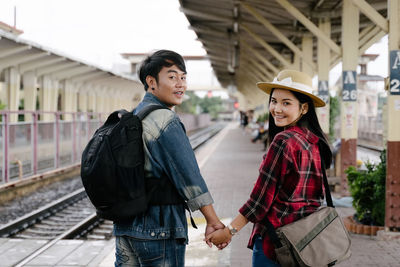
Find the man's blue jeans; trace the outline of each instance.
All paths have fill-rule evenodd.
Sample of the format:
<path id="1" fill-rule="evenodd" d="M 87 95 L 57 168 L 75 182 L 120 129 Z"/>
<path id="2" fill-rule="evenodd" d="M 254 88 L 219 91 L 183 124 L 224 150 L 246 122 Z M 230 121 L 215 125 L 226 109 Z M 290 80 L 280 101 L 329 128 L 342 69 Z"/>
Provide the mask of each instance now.
<path id="1" fill-rule="evenodd" d="M 185 242 L 177 239 L 155 240 L 145 240 L 137 239 L 125 236 L 116 236 L 116 256 L 115 267 L 184 267 L 185 251 L 186 247 Z"/>

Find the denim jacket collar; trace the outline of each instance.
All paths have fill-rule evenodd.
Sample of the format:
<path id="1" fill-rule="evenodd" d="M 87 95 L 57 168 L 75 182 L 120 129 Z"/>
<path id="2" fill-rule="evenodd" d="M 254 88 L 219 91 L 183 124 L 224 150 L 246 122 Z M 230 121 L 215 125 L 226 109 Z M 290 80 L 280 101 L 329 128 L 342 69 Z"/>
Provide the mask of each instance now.
<path id="1" fill-rule="evenodd" d="M 159 98 L 152 94 L 148 92 L 147 91 L 143 99 L 143 102 L 156 104 L 161 105 L 167 107 L 164 103 L 159 100 Z"/>

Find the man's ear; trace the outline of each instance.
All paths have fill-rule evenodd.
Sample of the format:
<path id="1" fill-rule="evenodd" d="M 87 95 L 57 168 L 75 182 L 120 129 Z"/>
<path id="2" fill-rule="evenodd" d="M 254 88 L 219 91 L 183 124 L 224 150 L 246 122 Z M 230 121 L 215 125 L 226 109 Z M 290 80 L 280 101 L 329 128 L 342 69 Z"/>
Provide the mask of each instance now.
<path id="1" fill-rule="evenodd" d="M 302 112 L 300 112 L 304 115 L 308 112 L 309 106 L 309 104 L 308 103 L 304 103 L 303 105 L 302 103 Z"/>
<path id="2" fill-rule="evenodd" d="M 156 84 L 156 79 L 153 77 L 149 75 L 146 77 L 146 82 L 149 88 L 154 88 Z"/>

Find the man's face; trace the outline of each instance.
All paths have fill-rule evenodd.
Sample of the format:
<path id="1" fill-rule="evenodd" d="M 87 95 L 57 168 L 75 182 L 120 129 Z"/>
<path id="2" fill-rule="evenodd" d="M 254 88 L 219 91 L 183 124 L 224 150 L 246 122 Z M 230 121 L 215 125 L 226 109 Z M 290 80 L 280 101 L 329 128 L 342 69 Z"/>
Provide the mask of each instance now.
<path id="1" fill-rule="evenodd" d="M 169 67 L 163 67 L 158 75 L 158 84 L 152 76 L 148 83 L 149 86 L 148 91 L 154 95 L 162 102 L 170 108 L 174 107 L 173 106 L 181 104 L 183 100 L 184 94 L 187 88 L 186 77 L 186 73 L 182 71 L 175 65 Z M 154 90 L 151 89 L 154 88 Z"/>

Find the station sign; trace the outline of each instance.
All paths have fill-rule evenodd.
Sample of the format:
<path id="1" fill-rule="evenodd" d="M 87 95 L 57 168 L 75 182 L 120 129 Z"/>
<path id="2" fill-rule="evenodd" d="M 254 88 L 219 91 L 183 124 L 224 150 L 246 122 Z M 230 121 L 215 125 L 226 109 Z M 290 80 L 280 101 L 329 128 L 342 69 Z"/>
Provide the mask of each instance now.
<path id="1" fill-rule="evenodd" d="M 390 52 L 390 85 L 389 90 L 391 95 L 400 95 L 400 50 L 393 50 L 391 51 Z"/>
<path id="2" fill-rule="evenodd" d="M 329 92 L 328 81 L 324 80 L 320 80 L 319 82 L 318 80 L 318 95 L 327 105 L 329 101 Z"/>
<path id="3" fill-rule="evenodd" d="M 357 90 L 356 86 L 357 76 L 356 71 L 343 71 L 342 75 L 343 81 L 342 100 L 342 101 L 346 102 L 357 101 Z"/>

